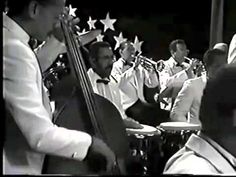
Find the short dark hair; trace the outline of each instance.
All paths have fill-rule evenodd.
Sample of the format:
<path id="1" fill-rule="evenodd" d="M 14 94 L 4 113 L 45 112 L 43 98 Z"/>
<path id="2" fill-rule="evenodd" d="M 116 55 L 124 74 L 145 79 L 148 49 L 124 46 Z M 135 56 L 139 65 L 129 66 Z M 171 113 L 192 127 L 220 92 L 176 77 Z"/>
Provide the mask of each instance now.
<path id="1" fill-rule="evenodd" d="M 89 54 L 90 58 L 93 58 L 97 60 L 98 54 L 100 48 L 110 48 L 111 46 L 108 42 L 104 41 L 97 41 L 93 42 L 91 45 L 90 43 L 89 50 Z"/>
<path id="2" fill-rule="evenodd" d="M 169 45 L 169 51 L 171 52 L 172 51 L 176 52 L 177 48 L 177 44 L 181 44 L 186 45 L 185 41 L 182 39 L 175 39 L 177 40 L 173 40 Z"/>
<path id="3" fill-rule="evenodd" d="M 132 42 L 130 41 L 122 41 L 124 42 L 120 43 L 119 50 L 124 50 L 124 49 L 126 46 L 126 44 L 132 44 Z"/>
<path id="4" fill-rule="evenodd" d="M 24 12 L 24 11 L 28 6 L 32 0 L 20 0 L 20 3 L 16 3 L 16 1 L 14 0 L 6 0 L 5 4 L 6 4 L 8 10 L 8 14 L 10 17 L 19 15 Z M 50 0 L 34 0 L 43 5 L 49 4 Z"/>
<path id="5" fill-rule="evenodd" d="M 200 109 L 200 118 L 202 125 L 202 131 L 209 134 L 213 134 L 220 130 L 222 124 L 232 127 L 233 123 L 233 110 L 236 109 L 236 93 L 235 95 L 236 87 L 236 65 L 227 65 L 220 69 L 214 77 L 208 80 L 207 84 L 203 92 Z"/>
<path id="6" fill-rule="evenodd" d="M 203 60 L 204 66 L 206 67 L 207 71 L 208 69 L 214 62 L 216 58 L 216 56 L 224 56 L 226 57 L 226 52 L 223 51 L 219 49 L 215 48 L 216 49 L 209 49 L 204 53 Z M 224 59 L 226 60 L 226 58 Z"/>

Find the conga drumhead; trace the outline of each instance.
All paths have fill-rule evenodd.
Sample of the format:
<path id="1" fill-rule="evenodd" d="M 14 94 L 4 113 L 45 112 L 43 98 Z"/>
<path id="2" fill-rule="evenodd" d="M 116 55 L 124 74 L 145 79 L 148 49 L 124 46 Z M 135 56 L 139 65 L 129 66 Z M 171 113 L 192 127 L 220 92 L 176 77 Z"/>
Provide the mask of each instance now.
<path id="1" fill-rule="evenodd" d="M 159 127 L 165 130 L 172 130 L 176 131 L 187 130 L 199 130 L 201 129 L 201 125 L 197 124 L 194 124 L 186 122 L 164 122 L 160 124 Z"/>
<path id="2" fill-rule="evenodd" d="M 152 134 L 156 135 L 160 135 L 161 133 L 159 130 L 154 127 L 148 125 L 140 124 L 144 127 L 142 129 L 138 129 L 126 128 L 126 132 L 129 134 L 133 134 L 146 135 L 151 135 L 149 134 L 154 135 Z"/>

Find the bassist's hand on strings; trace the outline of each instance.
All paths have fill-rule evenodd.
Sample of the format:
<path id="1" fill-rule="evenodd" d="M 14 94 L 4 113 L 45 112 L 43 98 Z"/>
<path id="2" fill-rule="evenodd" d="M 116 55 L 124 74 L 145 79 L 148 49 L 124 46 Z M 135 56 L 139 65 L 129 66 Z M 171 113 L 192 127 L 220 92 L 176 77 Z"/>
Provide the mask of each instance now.
<path id="1" fill-rule="evenodd" d="M 69 23 L 74 31 L 78 31 L 80 30 L 79 26 L 76 25 L 80 22 L 80 19 L 78 17 L 74 17 L 70 15 L 69 14 L 69 8 L 67 7 L 65 7 L 63 13 L 63 15 L 67 17 L 67 19 L 69 22 Z M 59 17 L 58 20 L 54 25 L 53 32 L 48 36 L 52 35 L 61 42 L 64 42 L 64 37 L 61 27 Z"/>
<path id="2" fill-rule="evenodd" d="M 100 139 L 96 137 L 93 136 L 92 139 L 92 143 L 90 147 L 87 155 L 85 159 L 85 161 L 89 161 L 88 162 L 93 169 L 92 170 L 96 173 L 104 173 L 110 173 L 112 170 L 116 160 L 114 152 L 108 147 L 106 143 Z"/>

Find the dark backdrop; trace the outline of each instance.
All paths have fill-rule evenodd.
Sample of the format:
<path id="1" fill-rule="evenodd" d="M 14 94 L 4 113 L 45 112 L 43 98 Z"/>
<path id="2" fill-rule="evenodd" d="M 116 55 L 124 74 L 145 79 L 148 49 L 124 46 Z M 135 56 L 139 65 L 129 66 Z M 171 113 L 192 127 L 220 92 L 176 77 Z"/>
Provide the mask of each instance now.
<path id="1" fill-rule="evenodd" d="M 68 0 L 67 3 L 77 8 L 76 14 L 81 20 L 79 27 L 89 29 L 87 22 L 90 15 L 94 19 L 104 19 L 109 11 L 111 19 L 118 19 L 114 24 L 115 31 L 108 29 L 105 33 L 104 40 L 109 42 L 114 47 L 116 42 L 113 38 L 114 35 L 118 36 L 120 32 L 123 32 L 123 36 L 133 41 L 136 34 L 138 36 L 139 40 L 144 41 L 142 48 L 143 54 L 156 60 L 169 58 L 168 44 L 174 39 L 181 38 L 185 40 L 190 51 L 189 57 L 194 57 L 201 58 L 203 54 L 209 46 L 210 33 L 211 0 L 158 0 L 154 1 L 146 0 L 135 1 L 131 0 L 91 1 Z M 233 11 L 236 9 L 236 0 L 224 0 L 224 23 L 223 42 L 229 43 L 233 35 L 236 31 L 236 12 Z M 96 22 L 95 24 L 96 28 L 103 30 L 103 24 Z"/>

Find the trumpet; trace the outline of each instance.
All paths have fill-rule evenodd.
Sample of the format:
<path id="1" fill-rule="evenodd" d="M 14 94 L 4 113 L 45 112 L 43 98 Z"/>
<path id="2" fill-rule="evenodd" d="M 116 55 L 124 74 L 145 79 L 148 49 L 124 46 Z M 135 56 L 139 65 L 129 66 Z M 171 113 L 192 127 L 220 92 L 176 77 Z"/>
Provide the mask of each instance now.
<path id="1" fill-rule="evenodd" d="M 187 60 L 190 64 L 195 61 L 197 62 L 197 64 L 194 69 L 195 74 L 200 75 L 204 73 L 205 72 L 206 72 L 203 62 L 196 58 L 191 59 L 187 57 L 184 57 L 186 61 Z"/>
<path id="2" fill-rule="evenodd" d="M 141 55 L 139 54 L 136 56 L 134 56 L 136 61 L 138 60 L 138 62 L 139 62 L 141 66 L 150 71 L 157 71 L 161 72 L 164 68 L 165 67 L 164 62 L 163 60 L 158 60 L 160 61 L 156 62 L 149 58 Z"/>

